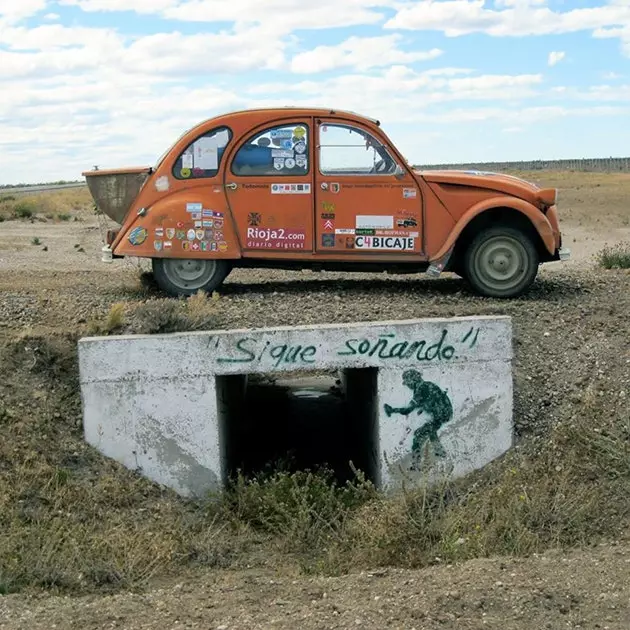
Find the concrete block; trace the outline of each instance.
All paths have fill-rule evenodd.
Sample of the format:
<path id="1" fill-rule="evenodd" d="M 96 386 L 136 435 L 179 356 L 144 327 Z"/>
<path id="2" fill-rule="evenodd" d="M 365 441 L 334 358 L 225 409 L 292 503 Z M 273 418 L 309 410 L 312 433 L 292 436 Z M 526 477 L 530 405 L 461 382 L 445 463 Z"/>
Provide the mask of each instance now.
<path id="1" fill-rule="evenodd" d="M 449 475 L 457 478 L 487 464 L 510 448 L 512 441 L 512 344 L 511 321 L 509 317 L 472 317 L 468 318 L 433 319 L 149 335 L 86 338 L 79 340 L 79 359 L 86 440 L 104 454 L 187 497 L 223 489 L 226 478 L 226 424 L 233 421 L 234 411 L 243 399 L 247 374 L 342 369 L 353 423 L 362 434 L 356 437 L 366 446 L 365 462 L 378 486 L 395 490 L 403 480 Z"/>
<path id="2" fill-rule="evenodd" d="M 484 466 L 504 453 L 511 447 L 513 437 L 512 414 L 512 385 L 511 370 L 504 360 L 454 365 L 447 368 L 438 366 L 392 370 L 379 370 L 378 377 L 378 441 L 380 445 L 380 486 L 385 489 L 395 489 L 405 482 L 409 487 L 413 482 L 436 481 L 441 477 L 458 478 Z"/>

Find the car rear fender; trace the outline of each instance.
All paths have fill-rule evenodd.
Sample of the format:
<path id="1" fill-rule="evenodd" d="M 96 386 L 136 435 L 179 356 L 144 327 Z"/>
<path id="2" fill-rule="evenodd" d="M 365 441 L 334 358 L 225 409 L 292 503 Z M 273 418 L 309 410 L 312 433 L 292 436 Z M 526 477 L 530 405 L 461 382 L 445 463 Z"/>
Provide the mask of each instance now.
<path id="1" fill-rule="evenodd" d="M 216 220 L 209 216 L 204 219 L 202 209 L 200 219 L 186 210 L 190 204 L 197 204 L 201 208 L 219 207 L 217 202 L 213 203 L 208 199 L 208 187 L 199 187 L 178 191 L 161 197 L 153 203 L 129 213 L 111 246 L 114 257 L 132 256 L 137 257 L 198 258 L 236 259 L 241 258 L 241 249 L 235 224 L 231 213 L 227 207 L 221 204 L 221 241 L 217 243 L 218 250 L 183 250 L 183 244 L 189 240 L 189 245 L 195 242 L 192 236 L 179 237 L 178 233 L 215 231 L 214 227 L 203 223 Z M 130 236 L 139 229 L 143 235 L 141 242 L 131 243 Z M 195 236 L 197 240 L 211 243 L 210 236 Z M 176 232 L 174 237 L 167 236 L 167 228 Z M 171 243 L 168 249 L 163 246 L 166 239 Z M 161 244 L 159 250 L 154 244 L 156 240 Z"/>
<path id="2" fill-rule="evenodd" d="M 521 218 L 526 218 L 538 235 L 543 246 L 549 255 L 553 255 L 556 247 L 556 241 L 552 225 L 543 212 L 527 201 L 509 196 L 501 196 L 484 200 L 476 204 L 463 214 L 454 227 L 446 241 L 435 255 L 431 256 L 431 260 L 440 260 L 454 249 L 460 236 L 471 223 L 475 219 L 485 212 L 493 211 L 494 214 L 506 209 L 506 217 L 516 211 Z"/>

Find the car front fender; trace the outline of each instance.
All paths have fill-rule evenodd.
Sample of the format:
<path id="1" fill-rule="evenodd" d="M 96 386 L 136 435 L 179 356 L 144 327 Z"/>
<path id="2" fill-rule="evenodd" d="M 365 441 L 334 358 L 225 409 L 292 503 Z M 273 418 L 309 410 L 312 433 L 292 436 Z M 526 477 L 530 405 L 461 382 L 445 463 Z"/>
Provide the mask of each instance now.
<path id="1" fill-rule="evenodd" d="M 552 225 L 543 212 L 527 201 L 512 196 L 501 196 L 484 200 L 472 206 L 462 215 L 437 253 L 430 258 L 431 261 L 443 259 L 453 249 L 459 237 L 467 226 L 477 217 L 486 211 L 508 209 L 519 212 L 523 217 L 527 218 L 540 237 L 545 248 L 551 256 L 555 253 L 556 241 Z"/>

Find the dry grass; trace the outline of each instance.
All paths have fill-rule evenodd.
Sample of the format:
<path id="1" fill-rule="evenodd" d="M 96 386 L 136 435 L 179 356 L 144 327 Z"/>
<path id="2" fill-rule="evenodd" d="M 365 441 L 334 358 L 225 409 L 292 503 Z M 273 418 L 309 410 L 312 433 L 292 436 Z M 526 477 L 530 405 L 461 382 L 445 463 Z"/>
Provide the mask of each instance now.
<path id="1" fill-rule="evenodd" d="M 93 335 L 106 335 L 121 331 L 124 327 L 126 323 L 125 304 L 121 302 L 119 302 L 112 305 L 107 315 L 103 321 L 95 320 L 91 321 L 88 325 L 88 334 Z"/>
<path id="2" fill-rule="evenodd" d="M 596 230 L 630 226 L 630 206 L 627 201 L 630 196 L 630 173 L 575 172 L 569 171 L 515 171 L 510 173 L 544 187 L 555 187 L 559 190 L 558 207 L 560 222 L 577 226 L 588 227 Z"/>
<path id="3" fill-rule="evenodd" d="M 186 501 L 97 454 L 83 441 L 75 350 L 76 337 L 35 337 L 25 334 L 1 347 L 0 359 L 5 368 L 0 412 L 0 593 L 36 586 L 76 592 L 139 586 L 151 577 L 182 572 L 193 566 L 234 567 L 257 563 L 298 564 L 304 571 L 334 574 L 353 569 L 390 565 L 412 567 L 490 555 L 524 554 L 594 542 L 600 537 L 618 537 L 630 521 L 630 418 L 624 423 L 614 422 L 602 412 L 600 398 L 588 390 L 584 391 L 580 417 L 570 426 L 556 428 L 540 452 L 527 445 L 464 481 L 424 490 L 410 490 L 394 497 L 381 496 L 364 479 L 339 487 L 329 473 L 277 473 L 248 480 L 239 477 L 227 494 L 215 501 Z M 111 329 L 124 325 L 122 312 L 117 306 L 108 316 Z M 30 382 L 29 398 L 18 398 L 18 382 Z"/>
<path id="4" fill-rule="evenodd" d="M 194 567 L 236 567 L 261 563 L 298 564 L 304 571 L 332 574 L 382 565 L 413 567 L 489 555 L 529 554 L 551 548 L 591 544 L 600 538 L 617 539 L 630 523 L 630 419 L 606 416 L 600 397 L 588 389 L 583 394 L 574 424 L 558 426 L 540 443 L 524 442 L 502 460 L 463 481 L 423 490 L 409 490 L 394 497 L 382 496 L 362 479 L 340 487 L 327 472 L 290 474 L 285 472 L 235 481 L 232 489 L 217 501 L 187 502 L 103 457 L 84 443 L 74 335 L 46 337 L 25 334 L 0 346 L 0 593 L 35 587 L 86 592 L 140 586 L 154 576 L 175 575 Z M 219 296 L 207 296 L 205 293 L 183 300 L 155 299 L 148 276 L 142 276 L 150 299 L 136 308 L 116 304 L 102 321 L 92 323 L 90 333 L 167 332 L 215 328 L 219 315 Z M 630 174 L 521 173 L 527 179 L 560 188 L 560 214 L 577 223 L 618 225 L 627 214 Z M 92 212 L 88 190 L 76 189 L 3 201 L 0 193 L 0 217 L 14 217 L 16 202 L 28 199 L 34 203 L 34 217 L 68 213 L 73 203 L 86 203 L 73 213 Z"/>
<path id="5" fill-rule="evenodd" d="M 211 296 L 201 291 L 186 299 L 177 300 L 165 299 L 152 299 L 131 308 L 123 303 L 117 303 L 112 306 L 109 312 L 103 320 L 93 320 L 88 325 L 88 335 L 106 335 L 118 333 L 151 334 L 161 334 L 177 332 L 213 329 L 217 321 L 219 296 L 216 292 Z"/>
<path id="6" fill-rule="evenodd" d="M 59 222 L 68 221 L 74 218 L 81 218 L 92 213 L 92 201 L 88 188 L 84 187 L 45 192 L 37 194 L 0 194 L 0 216 L 3 220 L 14 219 L 35 219 Z"/>
<path id="7" fill-rule="evenodd" d="M 630 192 L 630 173 L 577 172 L 569 171 L 506 171 L 506 172 L 546 187 L 555 187 L 559 189 L 559 211 L 561 221 L 580 226 L 592 225 L 603 228 L 625 226 L 630 226 L 630 207 L 627 202 Z M 16 204 L 25 204 L 31 215 L 20 218 L 37 217 L 51 221 L 68 221 L 70 217 L 79 218 L 94 214 L 93 202 L 87 187 L 45 192 L 35 195 L 0 193 L 0 221 L 4 219 L 16 218 L 15 208 Z"/>
<path id="8" fill-rule="evenodd" d="M 618 243 L 616 245 L 604 248 L 598 255 L 598 261 L 600 265 L 606 269 L 630 269 L 630 243 Z"/>

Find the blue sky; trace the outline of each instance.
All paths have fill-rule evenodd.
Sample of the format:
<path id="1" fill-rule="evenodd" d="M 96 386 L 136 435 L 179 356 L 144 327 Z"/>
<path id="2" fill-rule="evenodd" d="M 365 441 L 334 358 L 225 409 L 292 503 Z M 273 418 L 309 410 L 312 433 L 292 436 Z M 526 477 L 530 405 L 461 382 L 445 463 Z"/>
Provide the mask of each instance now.
<path id="1" fill-rule="evenodd" d="M 309 105 L 349 109 L 381 120 L 384 129 L 411 163 L 630 156 L 630 0 L 320 0 L 311 3 L 295 0 L 0 0 L 0 184 L 80 178 L 80 173 L 96 164 L 105 167 L 152 164 L 183 131 L 200 121 L 226 111 L 260 106 Z"/>

